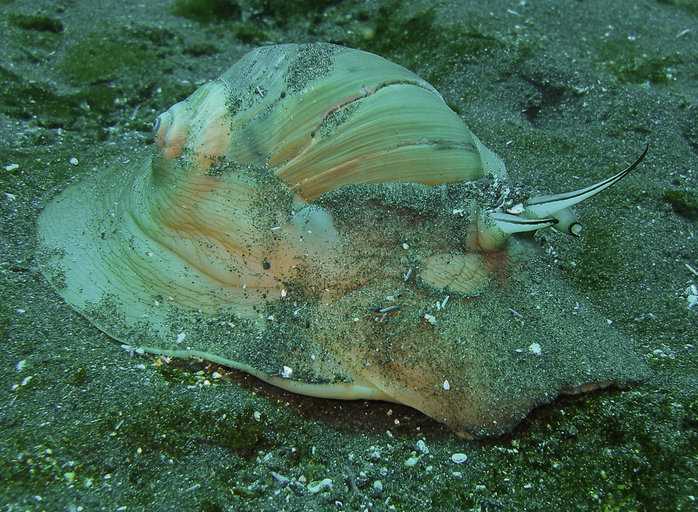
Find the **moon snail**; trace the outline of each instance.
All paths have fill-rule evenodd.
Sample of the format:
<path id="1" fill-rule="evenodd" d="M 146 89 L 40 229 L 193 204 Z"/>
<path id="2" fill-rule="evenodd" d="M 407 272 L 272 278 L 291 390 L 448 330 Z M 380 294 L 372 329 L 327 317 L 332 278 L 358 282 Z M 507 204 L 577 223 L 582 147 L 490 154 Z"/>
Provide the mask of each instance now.
<path id="1" fill-rule="evenodd" d="M 154 122 L 154 144 L 65 189 L 49 203 L 38 219 L 38 254 L 42 271 L 59 295 L 93 324 L 128 348 L 177 357 L 199 357 L 250 373 L 284 389 L 317 397 L 385 400 L 410 405 L 466 436 L 499 435 L 514 428 L 532 409 L 560 395 L 640 380 L 646 369 L 627 339 L 613 330 L 585 299 L 512 235 L 550 227 L 578 237 L 582 226 L 570 208 L 615 184 L 639 165 L 648 150 L 619 174 L 580 190 L 516 202 L 510 199 L 505 164 L 473 134 L 430 84 L 405 68 L 373 54 L 325 43 L 268 46 L 252 50 L 221 75 L 160 115 Z"/>

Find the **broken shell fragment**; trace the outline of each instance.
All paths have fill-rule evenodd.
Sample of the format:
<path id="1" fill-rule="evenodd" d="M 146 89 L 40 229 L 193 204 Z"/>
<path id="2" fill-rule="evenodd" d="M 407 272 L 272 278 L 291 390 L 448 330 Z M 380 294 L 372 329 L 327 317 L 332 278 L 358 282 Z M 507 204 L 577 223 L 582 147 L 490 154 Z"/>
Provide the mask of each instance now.
<path id="1" fill-rule="evenodd" d="M 632 381 L 643 377 L 645 369 L 628 340 L 613 330 L 582 296 L 540 261 L 533 246 L 508 238 L 514 233 L 561 224 L 564 211 L 580 196 L 539 198 L 513 214 L 499 210 L 498 189 L 506 183 L 505 164 L 473 135 L 432 86 L 405 68 L 369 53 L 323 43 L 261 47 L 244 56 L 226 72 L 159 116 L 154 123 L 154 147 L 65 189 L 44 210 L 38 220 L 39 255 L 44 274 L 60 295 L 97 327 L 125 345 L 165 356 L 200 357 L 250 373 L 286 390 L 319 397 L 387 400 L 412 406 L 464 435 L 497 435 L 513 429 L 527 413 L 561 393 Z M 544 339 L 546 349 L 537 355 L 520 349 Z M 385 296 L 395 301 L 382 309 Z M 512 320 L 512 307 L 522 318 Z"/>

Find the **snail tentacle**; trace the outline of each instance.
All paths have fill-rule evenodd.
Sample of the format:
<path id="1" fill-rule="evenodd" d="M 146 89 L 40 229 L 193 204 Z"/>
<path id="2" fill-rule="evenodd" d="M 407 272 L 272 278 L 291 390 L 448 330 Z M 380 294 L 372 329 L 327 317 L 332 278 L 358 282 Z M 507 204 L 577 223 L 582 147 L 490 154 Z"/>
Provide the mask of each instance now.
<path id="1" fill-rule="evenodd" d="M 615 184 L 637 167 L 647 154 L 649 145 L 647 145 L 636 161 L 620 172 L 609 178 L 585 188 L 565 193 L 532 197 L 522 205 L 524 217 L 506 213 L 482 210 L 478 214 L 477 227 L 479 247 L 486 251 L 495 251 L 501 249 L 509 236 L 516 233 L 532 231 L 549 227 L 573 236 L 579 236 L 582 230 L 582 226 L 577 217 L 570 207 L 601 192 Z"/>
<path id="2" fill-rule="evenodd" d="M 577 236 L 581 231 L 581 225 L 569 208 L 599 193 L 615 184 L 636 168 L 646 155 L 649 145 L 646 146 L 642 154 L 629 166 L 617 174 L 590 186 L 574 191 L 559 194 L 533 197 L 524 202 L 524 216 L 533 219 L 539 219 L 553 217 L 559 221 L 554 227 L 559 230 Z"/>
<path id="3" fill-rule="evenodd" d="M 534 231 L 555 225 L 558 221 L 554 218 L 538 219 L 530 219 L 521 217 L 514 215 L 487 210 L 480 210 L 478 213 L 477 225 L 478 239 L 478 244 L 481 249 L 489 252 L 501 249 L 509 236 L 513 234 L 518 233 Z"/>

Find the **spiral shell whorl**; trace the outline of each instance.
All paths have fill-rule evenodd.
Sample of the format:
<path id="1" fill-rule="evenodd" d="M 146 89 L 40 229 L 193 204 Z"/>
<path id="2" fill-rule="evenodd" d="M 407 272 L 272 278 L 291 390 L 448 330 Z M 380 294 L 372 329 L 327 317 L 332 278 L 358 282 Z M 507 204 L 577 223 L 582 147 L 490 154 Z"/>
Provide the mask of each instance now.
<path id="1" fill-rule="evenodd" d="M 159 117 L 155 123 L 155 141 L 163 156 L 168 159 L 174 159 L 185 153 L 187 158 L 204 170 L 217 158 L 225 153 L 230 143 L 230 112 L 228 104 L 228 95 L 226 84 L 219 80 L 214 80 L 201 87 L 189 98 L 174 105 Z"/>
<path id="2" fill-rule="evenodd" d="M 362 183 L 417 182 L 430 185 L 474 179 L 487 175 L 477 142 L 465 125 L 447 106 L 434 88 L 416 75 L 402 67 L 375 55 L 328 44 L 300 45 L 290 44 L 259 48 L 246 55 L 218 79 L 203 86 L 189 98 L 175 105 L 160 117 L 156 127 L 156 142 L 165 159 L 185 158 L 205 173 L 213 162 L 222 157 L 237 166 L 272 169 L 291 189 L 307 200 L 344 185 Z"/>

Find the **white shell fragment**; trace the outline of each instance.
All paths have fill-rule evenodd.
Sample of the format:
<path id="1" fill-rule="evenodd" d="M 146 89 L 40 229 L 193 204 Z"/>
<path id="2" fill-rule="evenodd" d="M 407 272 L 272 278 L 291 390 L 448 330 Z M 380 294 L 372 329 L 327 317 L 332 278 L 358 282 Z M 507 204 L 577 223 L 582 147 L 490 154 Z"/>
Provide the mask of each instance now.
<path id="1" fill-rule="evenodd" d="M 307 490 L 312 494 L 316 494 L 327 490 L 331 490 L 333 486 L 333 482 L 330 478 L 326 478 L 319 481 L 310 482 L 307 486 Z"/>
<path id="2" fill-rule="evenodd" d="M 451 461 L 455 463 L 456 464 L 461 464 L 467 461 L 467 455 L 462 453 L 455 453 L 451 455 Z"/>

